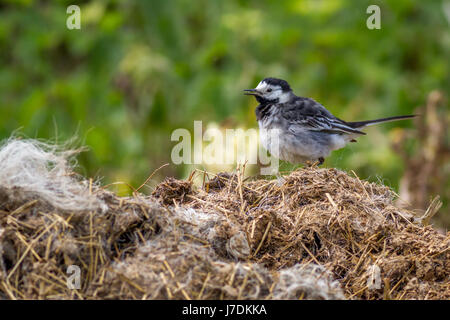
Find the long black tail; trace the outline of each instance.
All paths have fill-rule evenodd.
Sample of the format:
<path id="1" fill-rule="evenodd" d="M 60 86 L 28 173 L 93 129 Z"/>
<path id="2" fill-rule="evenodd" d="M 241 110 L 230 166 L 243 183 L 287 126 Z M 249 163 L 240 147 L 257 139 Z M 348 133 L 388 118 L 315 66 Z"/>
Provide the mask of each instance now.
<path id="1" fill-rule="evenodd" d="M 375 124 L 386 122 L 402 120 L 416 117 L 418 115 L 406 115 L 402 116 L 398 116 L 383 118 L 373 120 L 354 122 L 347 122 L 347 124 L 351 127 L 356 129 Z"/>

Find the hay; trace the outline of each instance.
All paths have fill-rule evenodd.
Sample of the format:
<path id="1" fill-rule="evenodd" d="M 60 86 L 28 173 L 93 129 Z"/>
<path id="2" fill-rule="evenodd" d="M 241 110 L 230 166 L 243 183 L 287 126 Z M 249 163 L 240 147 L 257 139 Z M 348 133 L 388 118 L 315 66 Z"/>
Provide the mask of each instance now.
<path id="1" fill-rule="evenodd" d="M 439 233 L 411 212 L 394 206 L 395 195 L 388 187 L 363 181 L 340 170 L 311 168 L 298 170 L 284 177 L 284 183 L 264 179 L 245 181 L 241 172 L 220 174 L 196 188 L 188 181 L 168 179 L 157 186 L 152 196 L 145 196 L 136 192 L 132 197 L 120 197 L 73 174 L 73 168 L 67 160 L 72 153 L 32 141 L 10 139 L 0 148 L 0 285 L 0 299 L 410 299 L 450 299 L 450 237 Z M 69 289 L 67 284 L 69 265 L 78 265 L 81 270 L 81 288 Z"/>
<path id="2" fill-rule="evenodd" d="M 279 299 L 296 299 L 300 297 L 310 299 L 340 300 L 345 299 L 345 297 L 338 281 L 333 279 L 331 274 L 322 266 L 312 263 L 303 265 L 297 264 L 290 268 L 287 268 L 280 271 L 279 280 L 274 289 L 274 298 Z"/>

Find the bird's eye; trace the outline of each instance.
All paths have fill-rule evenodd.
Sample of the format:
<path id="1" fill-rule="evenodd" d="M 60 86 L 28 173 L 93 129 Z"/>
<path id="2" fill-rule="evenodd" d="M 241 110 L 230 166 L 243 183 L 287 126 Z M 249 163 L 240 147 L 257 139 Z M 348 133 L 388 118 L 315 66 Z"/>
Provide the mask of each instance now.
<path id="1" fill-rule="evenodd" d="M 267 92 L 272 92 L 272 89 L 270 87 L 268 90 L 267 88 Z"/>

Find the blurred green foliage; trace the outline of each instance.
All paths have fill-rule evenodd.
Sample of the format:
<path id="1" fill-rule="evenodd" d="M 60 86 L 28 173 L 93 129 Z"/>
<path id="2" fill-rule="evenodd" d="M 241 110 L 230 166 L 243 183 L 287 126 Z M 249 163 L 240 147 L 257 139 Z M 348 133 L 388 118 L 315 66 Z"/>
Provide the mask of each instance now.
<path id="1" fill-rule="evenodd" d="M 77 134 L 81 143 L 92 148 L 79 157 L 82 173 L 89 176 L 104 177 L 102 182 L 124 181 L 138 187 L 152 171 L 165 163 L 170 163 L 170 152 L 175 142 L 170 141 L 171 132 L 177 128 L 193 129 L 193 120 L 231 124 L 243 127 L 257 127 L 254 112 L 256 101 L 241 94 L 243 89 L 254 87 L 264 77 L 272 76 L 287 79 L 298 95 L 313 97 L 337 116 L 350 121 L 413 113 L 414 109 L 425 102 L 428 93 L 436 88 L 447 93 L 449 88 L 450 14 L 443 1 L 399 0 L 367 1 L 333 0 L 245 1 L 241 0 L 115 1 L 64 1 L 10 0 L 0 2 L 0 138 L 8 138 L 16 128 L 29 137 L 63 141 Z M 384 124 L 368 130 L 369 134 L 347 148 L 333 153 L 325 165 L 355 171 L 360 177 L 378 180 L 397 189 L 404 164 L 389 146 L 393 127 L 413 127 L 410 121 Z M 367 7 L 373 3 L 381 7 L 381 30 L 370 30 L 366 27 Z M 72 3 L 81 7 L 81 30 L 66 29 L 67 8 Z M 158 172 L 156 180 L 166 175 L 187 176 L 189 167 L 171 165 Z"/>

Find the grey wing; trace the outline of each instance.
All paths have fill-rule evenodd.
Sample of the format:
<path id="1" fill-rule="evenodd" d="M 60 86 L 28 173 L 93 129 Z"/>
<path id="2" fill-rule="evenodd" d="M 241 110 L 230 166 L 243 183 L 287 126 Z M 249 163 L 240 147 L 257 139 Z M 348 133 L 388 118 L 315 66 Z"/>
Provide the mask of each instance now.
<path id="1" fill-rule="evenodd" d="M 295 100 L 293 104 L 287 104 L 281 108 L 283 117 L 289 122 L 289 130 L 295 132 L 303 130 L 307 130 L 341 134 L 358 134 L 365 135 L 365 133 L 351 127 L 344 121 L 339 119 L 333 115 L 322 105 L 314 100 L 309 98 L 299 98 Z"/>

